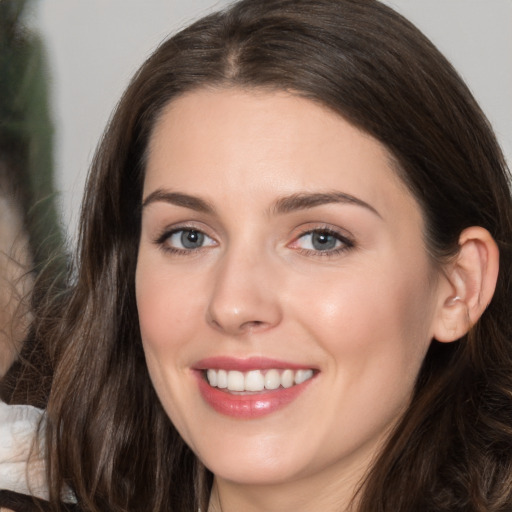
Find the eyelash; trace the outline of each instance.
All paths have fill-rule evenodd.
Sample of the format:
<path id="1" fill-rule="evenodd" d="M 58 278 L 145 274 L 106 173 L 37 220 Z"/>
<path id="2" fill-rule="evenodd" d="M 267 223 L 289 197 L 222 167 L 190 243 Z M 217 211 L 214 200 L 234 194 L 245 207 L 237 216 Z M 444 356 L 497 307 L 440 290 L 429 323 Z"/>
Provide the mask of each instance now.
<path id="1" fill-rule="evenodd" d="M 195 232 L 204 236 L 212 240 L 215 240 L 200 229 L 193 226 L 180 226 L 169 230 L 164 231 L 161 235 L 157 237 L 154 243 L 165 252 L 178 255 L 189 255 L 192 253 L 196 253 L 206 248 L 212 246 L 210 245 L 203 246 L 196 248 L 180 248 L 174 247 L 168 243 L 167 243 L 172 236 L 182 232 Z"/>
<path id="2" fill-rule="evenodd" d="M 335 257 L 355 247 L 354 241 L 335 230 L 329 227 L 323 226 L 325 227 L 319 227 L 302 232 L 296 237 L 293 243 L 294 244 L 307 235 L 321 234 L 323 235 L 332 236 L 335 240 L 341 244 L 339 247 L 332 249 L 325 250 L 305 249 L 297 248 L 297 251 L 307 256 L 321 257 L 324 258 Z"/>
<path id="3" fill-rule="evenodd" d="M 355 244 L 352 240 L 329 227 L 318 227 L 313 229 L 309 229 L 300 233 L 295 237 L 293 242 L 289 245 L 300 253 L 307 256 L 322 257 L 324 258 L 337 256 L 344 252 L 354 248 Z M 166 230 L 154 240 L 154 243 L 161 248 L 164 252 L 179 255 L 189 255 L 200 251 L 214 245 L 214 244 L 207 245 L 194 248 L 177 248 L 167 243 L 172 236 L 182 232 L 196 232 L 212 240 L 215 240 L 203 231 L 192 226 L 180 226 L 170 230 Z M 315 234 L 326 235 L 335 238 L 336 242 L 341 242 L 340 246 L 336 248 L 323 250 L 305 249 L 298 247 L 294 248 L 293 245 L 306 236 Z"/>

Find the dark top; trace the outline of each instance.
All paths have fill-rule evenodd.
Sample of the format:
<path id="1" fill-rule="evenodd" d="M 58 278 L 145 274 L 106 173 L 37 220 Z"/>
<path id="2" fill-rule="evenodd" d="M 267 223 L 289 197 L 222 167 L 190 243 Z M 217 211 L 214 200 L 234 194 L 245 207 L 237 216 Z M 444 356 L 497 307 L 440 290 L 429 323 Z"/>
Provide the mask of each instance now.
<path id="1" fill-rule="evenodd" d="M 17 512 L 46 512 L 51 510 L 48 502 L 34 497 L 7 490 L 0 490 L 0 508 L 4 507 Z M 72 512 L 78 512 L 79 510 L 78 505 L 69 504 L 65 504 L 63 509 Z"/>

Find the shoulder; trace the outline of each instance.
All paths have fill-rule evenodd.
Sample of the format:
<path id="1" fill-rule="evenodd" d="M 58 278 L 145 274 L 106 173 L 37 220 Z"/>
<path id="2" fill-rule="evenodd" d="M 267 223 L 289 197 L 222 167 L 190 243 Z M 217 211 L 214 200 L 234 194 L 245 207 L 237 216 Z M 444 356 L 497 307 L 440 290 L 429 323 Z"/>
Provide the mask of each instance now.
<path id="1" fill-rule="evenodd" d="M 45 499 L 48 495 L 45 480 L 45 470 L 43 456 L 44 451 L 43 440 L 38 434 L 38 427 L 43 415 L 43 411 L 34 407 L 25 405 L 10 405 L 0 402 L 0 454 L 0 489 L 34 496 Z"/>
<path id="2" fill-rule="evenodd" d="M 47 501 L 31 496 L 14 492 L 12 491 L 0 490 L 0 512 L 50 512 L 52 509 L 50 505 Z M 61 503 L 61 510 L 68 512 L 82 512 L 76 503 Z"/>
<path id="3" fill-rule="evenodd" d="M 35 407 L 27 405 L 8 405 L 0 400 L 0 512 L 25 512 L 50 510 L 48 502 L 48 490 L 44 455 L 45 451 L 44 439 L 45 421 L 44 411 Z M 75 497 L 70 489 L 64 489 L 62 496 L 62 509 L 72 511 L 78 510 Z"/>

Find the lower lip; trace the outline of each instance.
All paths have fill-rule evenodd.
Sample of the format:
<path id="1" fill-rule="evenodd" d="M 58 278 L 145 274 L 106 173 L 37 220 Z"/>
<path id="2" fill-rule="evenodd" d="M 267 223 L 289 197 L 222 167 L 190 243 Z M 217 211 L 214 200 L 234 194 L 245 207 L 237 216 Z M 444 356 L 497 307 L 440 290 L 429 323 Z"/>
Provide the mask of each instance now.
<path id="1" fill-rule="evenodd" d="M 278 388 L 280 389 L 254 394 L 233 394 L 210 386 L 203 377 L 202 372 L 196 372 L 198 379 L 200 393 L 205 401 L 217 412 L 227 416 L 243 419 L 252 419 L 261 417 L 277 411 L 285 407 L 297 398 L 307 387 L 313 379 L 309 379 L 301 384 L 295 385 L 289 388 Z"/>

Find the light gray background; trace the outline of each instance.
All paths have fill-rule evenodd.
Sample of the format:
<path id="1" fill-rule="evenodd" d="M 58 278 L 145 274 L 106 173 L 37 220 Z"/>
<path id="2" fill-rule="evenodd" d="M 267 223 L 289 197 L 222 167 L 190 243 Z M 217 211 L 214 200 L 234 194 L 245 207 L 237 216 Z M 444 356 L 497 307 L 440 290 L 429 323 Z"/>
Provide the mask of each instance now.
<path id="1" fill-rule="evenodd" d="M 37 0 L 29 22 L 44 36 L 48 53 L 52 85 L 52 101 L 56 131 L 56 177 L 65 226 L 72 240 L 75 236 L 78 213 L 85 177 L 92 155 L 110 114 L 131 76 L 142 62 L 165 37 L 200 16 L 228 4 L 226 0 L 66 0 Z M 465 79 L 493 125 L 509 162 L 512 162 L 512 0 L 385 0 L 425 32 L 452 62 Z"/>

